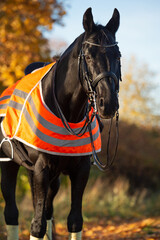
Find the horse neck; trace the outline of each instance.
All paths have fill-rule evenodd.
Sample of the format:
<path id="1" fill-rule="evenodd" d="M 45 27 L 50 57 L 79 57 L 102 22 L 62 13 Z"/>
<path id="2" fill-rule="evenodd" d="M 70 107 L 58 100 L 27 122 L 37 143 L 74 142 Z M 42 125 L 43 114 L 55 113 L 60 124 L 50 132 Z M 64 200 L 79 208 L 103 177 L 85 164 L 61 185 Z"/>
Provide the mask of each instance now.
<path id="1" fill-rule="evenodd" d="M 87 102 L 87 96 L 80 82 L 79 76 L 78 55 L 77 58 L 76 58 L 72 56 L 72 53 L 71 53 L 63 59 L 58 64 L 56 72 L 55 81 L 55 95 L 62 111 L 64 115 L 69 122 L 77 122 L 81 121 L 84 117 L 86 112 Z"/>
<path id="2" fill-rule="evenodd" d="M 63 55 L 60 60 L 56 65 L 54 69 L 55 73 L 48 73 L 50 74 L 42 83 L 42 88 L 44 101 L 54 114 L 59 115 L 56 109 L 56 105 L 55 96 L 58 103 L 64 115 L 69 122 L 77 122 L 81 121 L 84 117 L 86 112 L 87 104 L 87 96 L 80 82 L 79 76 L 78 55 L 79 50 L 75 50 L 75 46 L 76 42 L 71 45 L 71 46 Z"/>

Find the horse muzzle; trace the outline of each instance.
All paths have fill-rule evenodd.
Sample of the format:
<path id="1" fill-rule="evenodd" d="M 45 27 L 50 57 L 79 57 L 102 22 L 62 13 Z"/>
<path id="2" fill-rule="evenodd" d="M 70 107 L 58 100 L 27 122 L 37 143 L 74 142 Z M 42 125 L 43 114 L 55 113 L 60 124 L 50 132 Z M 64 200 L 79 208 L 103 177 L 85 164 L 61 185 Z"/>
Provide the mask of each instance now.
<path id="1" fill-rule="evenodd" d="M 110 119 L 114 117 L 119 108 L 119 106 L 117 103 L 117 107 L 111 109 L 109 106 L 110 105 L 103 106 L 99 106 L 98 104 L 98 112 L 99 116 L 103 119 Z"/>
<path id="2" fill-rule="evenodd" d="M 97 86 L 97 98 L 96 103 L 97 101 L 98 112 L 101 118 L 106 119 L 112 118 L 114 117 L 116 112 L 119 108 L 118 95 L 119 86 L 119 82 L 117 77 L 114 73 L 110 71 L 111 72 L 103 72 L 98 75 L 92 82 L 92 87 L 95 89 Z M 97 84 L 100 82 L 101 80 L 101 84 Z"/>

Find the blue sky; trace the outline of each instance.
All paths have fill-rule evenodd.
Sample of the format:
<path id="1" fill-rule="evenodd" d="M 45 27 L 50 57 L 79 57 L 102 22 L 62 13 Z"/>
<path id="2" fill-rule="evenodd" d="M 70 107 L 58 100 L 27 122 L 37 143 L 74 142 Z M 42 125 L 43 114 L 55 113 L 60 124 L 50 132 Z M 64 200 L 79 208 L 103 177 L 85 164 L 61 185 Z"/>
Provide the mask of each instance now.
<path id="1" fill-rule="evenodd" d="M 119 10 L 121 16 L 121 20 L 120 27 L 117 33 L 117 40 L 124 59 L 128 59 L 133 55 L 137 58 L 140 63 L 148 65 L 150 70 L 156 73 L 156 78 L 155 76 L 153 80 L 160 83 L 160 18 L 160 0 L 133 0 L 135 1 L 124 0 L 69 0 L 65 1 L 71 6 L 67 8 L 67 14 L 63 20 L 65 26 L 63 27 L 56 25 L 53 30 L 49 35 L 49 38 L 56 39 L 65 40 L 68 45 L 73 42 L 74 39 L 83 32 L 82 20 L 84 12 L 88 7 L 92 7 L 92 11 L 94 18 L 95 22 L 105 25 L 111 17 L 115 7 Z"/>

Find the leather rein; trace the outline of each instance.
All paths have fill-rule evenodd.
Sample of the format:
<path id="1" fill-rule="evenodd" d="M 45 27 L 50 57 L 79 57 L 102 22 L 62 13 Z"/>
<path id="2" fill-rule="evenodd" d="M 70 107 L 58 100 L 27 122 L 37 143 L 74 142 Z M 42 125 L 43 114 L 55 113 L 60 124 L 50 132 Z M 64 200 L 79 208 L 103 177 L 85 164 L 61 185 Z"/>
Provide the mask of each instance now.
<path id="1" fill-rule="evenodd" d="M 112 47 L 117 45 L 119 43 L 115 42 L 114 44 L 106 45 L 102 45 L 93 43 L 91 42 L 85 41 L 82 43 L 82 47 L 80 53 L 78 57 L 79 75 L 80 78 L 80 69 L 81 67 L 82 76 L 83 80 L 85 80 L 87 84 L 88 89 L 86 93 L 88 96 L 89 101 L 86 114 L 86 119 L 84 124 L 82 128 L 77 132 L 73 130 L 70 126 L 63 113 L 60 107 L 54 92 L 54 94 L 56 107 L 63 124 L 67 131 L 72 135 L 79 137 L 83 136 L 87 130 L 88 129 L 89 130 L 92 148 L 93 160 L 94 158 L 93 164 L 97 166 L 101 171 L 105 171 L 109 169 L 113 163 L 116 156 L 118 145 L 118 139 L 119 135 L 118 126 L 119 114 L 117 110 L 116 115 L 116 142 L 115 151 L 113 156 L 111 160 L 110 159 L 109 153 L 110 139 L 112 124 L 112 118 L 111 120 L 107 145 L 107 159 L 106 164 L 103 164 L 99 159 L 95 150 L 92 132 L 91 125 L 92 121 L 94 117 L 97 117 L 97 120 L 100 121 L 99 118 L 97 111 L 96 96 L 95 88 L 99 82 L 100 81 L 104 78 L 109 77 L 114 80 L 116 86 L 118 85 L 118 81 L 117 77 L 114 73 L 110 71 L 106 72 L 103 72 L 97 75 L 97 76 L 93 81 L 90 77 L 88 71 L 87 64 L 85 59 L 85 55 L 83 51 L 83 45 L 85 44 L 89 44 L 94 46 L 107 48 Z M 89 117 L 89 113 L 91 109 L 92 107 L 93 109 L 91 116 L 92 117 Z M 81 81 L 82 87 L 83 85 Z M 117 93 L 118 95 L 118 90 Z"/>

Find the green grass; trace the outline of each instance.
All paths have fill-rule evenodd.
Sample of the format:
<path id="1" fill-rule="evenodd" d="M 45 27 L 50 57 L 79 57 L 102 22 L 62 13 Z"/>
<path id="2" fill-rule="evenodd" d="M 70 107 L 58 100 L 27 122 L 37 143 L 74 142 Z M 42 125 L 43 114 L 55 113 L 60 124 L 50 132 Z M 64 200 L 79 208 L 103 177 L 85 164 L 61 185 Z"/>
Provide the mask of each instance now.
<path id="1" fill-rule="evenodd" d="M 99 219 L 136 219 L 140 219 L 145 217 L 158 216 L 160 215 L 160 192 L 153 192 L 144 188 L 140 190 L 135 191 L 133 195 L 128 195 L 129 183 L 126 179 L 121 177 L 117 178 L 115 182 L 109 182 L 101 174 L 101 177 L 96 175 L 100 175 L 93 169 L 89 181 L 84 194 L 83 203 L 83 214 L 85 222 L 90 221 L 96 221 Z M 22 229 L 30 229 L 30 223 L 33 216 L 33 211 L 31 195 L 27 179 L 24 173 L 19 175 L 20 181 L 17 187 L 18 208 L 20 213 L 19 217 Z M 54 201 L 54 212 L 56 223 L 60 222 L 66 224 L 67 219 L 70 209 L 70 194 L 71 196 L 70 183 L 69 178 L 62 176 L 62 182 L 61 187 Z M 3 213 L 4 203 L 0 192 L 0 226 L 4 227 L 4 220 Z"/>
<path id="2" fill-rule="evenodd" d="M 110 183 L 105 180 L 107 179 L 99 178 L 95 179 L 92 175 L 88 183 L 86 190 L 84 194 L 83 203 L 83 213 L 85 221 L 91 221 L 103 218 L 114 218 L 127 219 L 138 218 L 140 219 L 144 217 L 156 216 L 160 216 L 160 192 L 153 192 L 144 188 L 136 191 L 133 195 L 128 195 L 129 183 L 125 178 L 119 177 L 114 183 Z M 55 216 L 58 222 L 60 221 L 64 222 L 67 218 L 67 216 L 70 210 L 70 183 L 65 187 L 62 186 L 55 200 Z"/>

